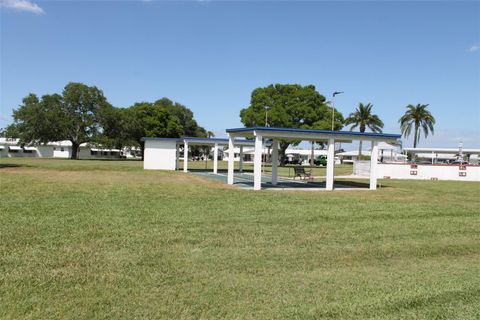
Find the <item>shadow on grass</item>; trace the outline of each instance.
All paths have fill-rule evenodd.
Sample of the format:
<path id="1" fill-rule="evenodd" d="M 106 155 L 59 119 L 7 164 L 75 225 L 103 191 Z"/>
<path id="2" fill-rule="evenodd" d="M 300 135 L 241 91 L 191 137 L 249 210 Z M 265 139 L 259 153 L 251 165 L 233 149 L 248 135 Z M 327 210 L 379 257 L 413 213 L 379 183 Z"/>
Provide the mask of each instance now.
<path id="1" fill-rule="evenodd" d="M 337 183 L 343 186 L 353 187 L 358 188 L 369 188 L 370 186 L 368 181 L 368 183 L 356 181 L 351 181 L 340 180 L 334 182 Z"/>
<path id="2" fill-rule="evenodd" d="M 213 169 L 211 168 L 206 169 L 204 168 L 192 168 L 194 169 L 188 168 L 189 173 L 190 172 L 197 173 L 209 173 L 213 172 Z M 222 173 L 227 174 L 229 170 L 225 169 L 218 169 L 217 173 Z M 245 169 L 244 168 L 243 173 L 253 173 L 253 169 Z M 239 173 L 237 168 L 236 170 L 235 168 L 235 173 Z M 181 171 L 184 169 L 180 168 L 179 171 Z"/>
<path id="3" fill-rule="evenodd" d="M 93 161 L 97 161 L 114 162 L 142 162 L 142 159 L 130 159 L 120 158 L 108 159 L 104 159 L 98 158 L 100 159 L 69 159 L 72 160 Z"/>
<path id="4" fill-rule="evenodd" d="M 86 159 L 82 158 L 77 159 L 65 158 L 38 158 L 41 159 L 51 160 L 68 161 L 73 161 L 71 162 L 80 161 L 94 161 L 113 162 L 140 162 L 143 160 L 140 158 L 135 159 L 117 158 L 90 158 Z"/>
<path id="5" fill-rule="evenodd" d="M 0 163 L 0 169 L 7 168 L 25 167 L 31 167 L 30 165 L 22 164 L 6 163 Z"/>

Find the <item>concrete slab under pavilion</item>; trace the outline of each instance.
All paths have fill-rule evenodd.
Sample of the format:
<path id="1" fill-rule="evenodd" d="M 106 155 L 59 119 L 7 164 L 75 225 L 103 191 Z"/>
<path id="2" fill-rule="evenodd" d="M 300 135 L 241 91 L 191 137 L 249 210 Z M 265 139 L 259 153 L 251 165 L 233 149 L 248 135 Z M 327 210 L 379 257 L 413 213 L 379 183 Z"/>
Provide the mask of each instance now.
<path id="1" fill-rule="evenodd" d="M 278 177 L 277 184 L 273 186 L 270 175 L 262 175 L 261 182 L 261 186 L 262 190 L 268 190 L 279 191 L 283 190 L 288 191 L 326 191 L 326 183 L 324 178 L 317 179 L 318 177 L 313 181 L 306 181 L 283 177 Z M 335 181 L 334 186 L 335 190 L 369 190 L 369 183 L 365 181 L 359 181 L 343 180 L 339 181 Z M 253 190 L 254 186 L 254 177 L 253 173 L 247 173 L 237 172 L 234 174 L 235 186 L 244 189 Z M 194 172 L 194 174 L 211 179 L 223 182 L 227 182 L 228 176 L 227 172 L 220 172 L 216 174 L 206 170 L 201 170 Z"/>

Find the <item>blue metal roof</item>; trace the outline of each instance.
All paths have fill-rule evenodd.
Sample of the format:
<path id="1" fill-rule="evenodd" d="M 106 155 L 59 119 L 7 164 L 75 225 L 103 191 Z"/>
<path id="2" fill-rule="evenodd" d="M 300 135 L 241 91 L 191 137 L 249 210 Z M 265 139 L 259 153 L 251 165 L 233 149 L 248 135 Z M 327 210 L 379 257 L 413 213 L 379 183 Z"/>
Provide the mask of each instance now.
<path id="1" fill-rule="evenodd" d="M 230 140 L 227 138 L 210 138 L 192 137 L 182 137 L 181 139 L 189 140 L 193 141 L 197 140 L 200 141 L 205 140 L 210 141 L 227 142 Z M 254 143 L 254 140 L 242 139 L 235 139 L 235 142 L 239 142 Z"/>
<path id="2" fill-rule="evenodd" d="M 227 138 L 215 138 L 189 137 L 171 138 L 151 137 L 144 137 L 140 140 L 143 141 L 151 140 L 172 141 L 183 142 L 184 140 L 197 141 L 203 141 L 222 142 L 227 142 L 230 140 Z M 254 140 L 242 139 L 235 139 L 235 142 L 239 143 L 243 142 L 248 143 L 254 143 Z"/>
<path id="3" fill-rule="evenodd" d="M 177 141 L 179 142 L 184 140 L 180 138 L 168 138 L 152 137 L 144 137 L 140 139 L 142 140 L 140 141 L 154 140 L 171 141 Z"/>
<path id="4" fill-rule="evenodd" d="M 248 127 L 244 128 L 235 128 L 226 130 L 227 133 L 241 132 L 258 131 L 271 131 L 282 132 L 299 133 L 316 134 L 335 135 L 356 136 L 375 137 L 382 138 L 397 139 L 401 138 L 401 134 L 376 133 L 368 132 L 360 133 L 362 132 L 344 131 L 318 130 L 314 129 L 288 128 L 262 127 L 261 127 Z"/>
<path id="5" fill-rule="evenodd" d="M 204 140 L 213 141 L 224 142 L 228 142 L 228 139 L 226 138 L 210 138 L 204 137 L 206 138 L 198 137 L 183 137 L 180 139 L 191 140 L 193 141 L 198 140 Z"/>

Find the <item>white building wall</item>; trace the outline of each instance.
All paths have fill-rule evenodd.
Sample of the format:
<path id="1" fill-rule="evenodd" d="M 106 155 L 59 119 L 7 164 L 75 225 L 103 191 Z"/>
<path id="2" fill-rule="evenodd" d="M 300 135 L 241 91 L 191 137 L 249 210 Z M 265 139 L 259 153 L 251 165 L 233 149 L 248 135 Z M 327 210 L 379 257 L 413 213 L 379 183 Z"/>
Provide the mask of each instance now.
<path id="1" fill-rule="evenodd" d="M 177 142 L 173 140 L 145 140 L 144 159 L 144 169 L 157 170 L 176 170 L 176 156 Z"/>
<path id="2" fill-rule="evenodd" d="M 370 161 L 368 160 L 358 160 L 353 162 L 353 174 L 355 175 L 364 176 L 368 177 L 370 173 Z"/>
<path id="3" fill-rule="evenodd" d="M 33 158 L 31 157 L 36 157 L 38 156 L 37 151 L 28 152 L 24 152 L 24 150 L 19 150 L 15 152 L 11 151 L 9 151 L 8 146 L 7 147 L 6 145 L 4 150 L 2 150 L 2 155 L 1 157 L 7 158 L 20 157 L 27 158 L 25 157 Z"/>
<path id="4" fill-rule="evenodd" d="M 82 145 L 79 149 L 78 158 L 81 159 L 116 159 L 120 158 L 120 153 L 118 152 L 113 152 L 113 153 L 108 149 L 98 149 L 87 147 L 82 147 Z M 92 150 L 97 150 L 95 155 L 92 155 Z"/>
<path id="5" fill-rule="evenodd" d="M 40 157 L 53 157 L 54 155 L 54 147 L 52 146 L 45 145 L 41 145 L 36 147 L 37 149 L 36 151 L 37 155 L 35 156 Z"/>
<path id="6" fill-rule="evenodd" d="M 377 178 L 403 179 L 434 180 L 446 180 L 469 181 L 480 181 L 480 166 L 476 165 L 468 165 L 464 166 L 454 165 L 443 165 L 439 164 L 435 165 L 421 164 L 414 165 L 408 164 L 378 164 L 377 169 Z"/>
<path id="7" fill-rule="evenodd" d="M 71 154 L 71 147 L 63 147 L 55 146 L 53 152 L 53 157 L 58 158 L 70 158 Z M 62 150 L 63 148 L 63 152 Z"/>

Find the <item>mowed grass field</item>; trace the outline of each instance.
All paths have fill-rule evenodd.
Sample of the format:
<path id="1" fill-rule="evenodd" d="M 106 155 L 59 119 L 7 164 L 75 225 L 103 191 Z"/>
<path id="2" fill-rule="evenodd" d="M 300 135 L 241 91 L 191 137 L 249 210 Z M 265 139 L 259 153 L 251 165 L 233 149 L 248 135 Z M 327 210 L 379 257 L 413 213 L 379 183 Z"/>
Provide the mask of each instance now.
<path id="1" fill-rule="evenodd" d="M 189 173 L 175 172 L 143 171 L 141 161 L 78 161 L 46 159 L 0 159 L 0 319 L 480 319 L 480 183 L 429 181 L 381 181 L 383 188 L 376 191 L 292 192 L 243 190 Z"/>

